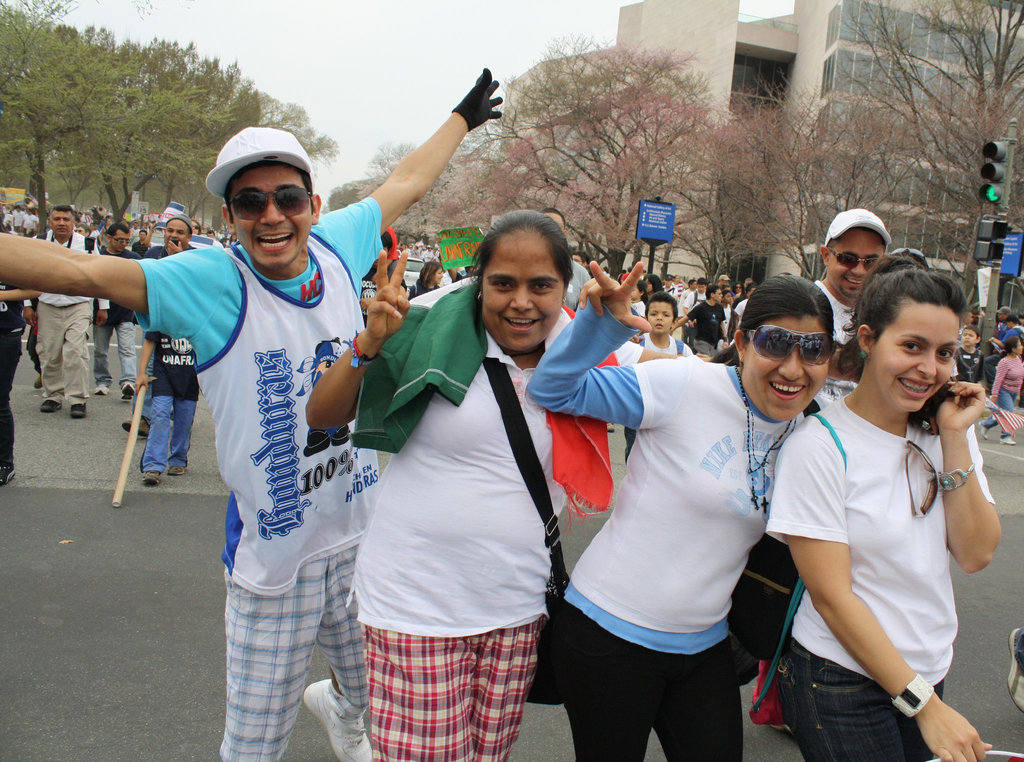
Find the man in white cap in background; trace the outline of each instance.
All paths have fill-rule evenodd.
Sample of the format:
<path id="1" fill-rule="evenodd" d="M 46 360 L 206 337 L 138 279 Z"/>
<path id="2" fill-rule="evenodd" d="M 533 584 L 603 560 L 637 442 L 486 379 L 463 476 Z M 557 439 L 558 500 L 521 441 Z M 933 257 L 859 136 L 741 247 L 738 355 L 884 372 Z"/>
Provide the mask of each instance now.
<path id="1" fill-rule="evenodd" d="M 220 473 L 230 489 L 223 559 L 226 567 L 227 703 L 225 731 L 220 751 L 224 760 L 282 758 L 299 709 L 314 643 L 320 644 L 335 676 L 305 690 L 305 703 L 327 728 L 334 751 L 340 760 L 371 760 L 362 719 L 368 700 L 361 635 L 354 608 L 346 606 L 358 543 L 363 533 L 378 472 L 376 453 L 352 448 L 347 429 L 309 431 L 304 414 L 306 395 L 321 371 L 351 348 L 359 365 L 373 360 L 357 350 L 363 324 L 355 281 L 378 255 L 381 232 L 428 190 L 469 130 L 501 115 L 488 69 L 436 133 L 399 163 L 388 179 L 365 200 L 321 217 L 321 198 L 314 194 L 310 158 L 292 134 L 276 129 L 247 127 L 226 143 L 206 181 L 210 192 L 224 199 L 223 215 L 239 241 L 231 250 L 201 249 L 158 260 L 133 261 L 68 253 L 57 244 L 0 235 L 0 281 L 34 289 L 109 298 L 136 311 L 143 328 L 189 339 L 197 353 L 199 382 L 215 418 Z"/>
<path id="2" fill-rule="evenodd" d="M 826 270 L 824 278 L 815 283 L 827 296 L 832 306 L 834 322 L 834 335 L 837 346 L 844 344 L 851 338 L 850 327 L 854 308 L 869 269 L 885 252 L 892 240 L 881 219 L 867 209 L 857 208 L 839 213 L 830 224 L 821 251 Z M 846 396 L 856 385 L 853 380 L 840 378 L 831 374 L 816 398 L 821 406 Z"/>

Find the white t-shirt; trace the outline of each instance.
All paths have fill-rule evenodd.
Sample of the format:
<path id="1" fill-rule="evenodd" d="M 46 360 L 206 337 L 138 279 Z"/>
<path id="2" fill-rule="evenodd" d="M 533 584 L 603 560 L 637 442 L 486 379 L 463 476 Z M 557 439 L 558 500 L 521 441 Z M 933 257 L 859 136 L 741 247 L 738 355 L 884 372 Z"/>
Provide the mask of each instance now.
<path id="1" fill-rule="evenodd" d="M 425 636 L 462 637 L 525 624 L 546 613 L 545 588 L 551 566 L 542 523 L 516 463 L 485 369 L 479 368 L 461 405 L 457 406 L 435 394 L 414 431 L 383 473 L 373 512 L 358 555 L 354 583 L 361 623 L 377 628 Z M 509 370 L 545 474 L 555 512 L 559 514 L 566 495 L 552 477 L 552 436 L 546 421 L 546 412 L 524 393 L 534 369 L 521 370 L 488 335 L 487 356 L 499 358 Z M 621 365 L 636 363 L 642 350 L 631 342 L 615 353 Z M 564 313 L 547 341 L 548 345 L 569 320 Z"/>
<path id="2" fill-rule="evenodd" d="M 834 339 L 839 344 L 846 344 L 853 335 L 848 329 L 853 317 L 853 307 L 848 307 L 837 300 L 835 296 L 831 293 L 824 282 L 819 280 L 814 282 L 827 297 L 832 307 L 834 321 Z"/>
<path id="3" fill-rule="evenodd" d="M 765 515 L 753 507 L 746 440 L 748 420 L 733 368 L 690 358 L 681 360 L 654 360 L 636 366 L 635 373 L 643 403 L 643 417 L 612 516 L 588 547 L 573 571 L 572 584 L 586 599 L 616 617 L 645 628 L 674 633 L 700 633 L 725 620 L 731 604 L 731 595 L 752 547 L 765 532 Z M 788 422 L 773 422 L 752 413 L 754 462 L 760 464 L 769 448 L 787 428 Z M 775 450 L 768 457 L 765 469 L 755 472 L 759 496 L 772 499 Z"/>
<path id="4" fill-rule="evenodd" d="M 684 343 L 670 336 L 669 339 L 669 346 L 665 348 L 659 347 L 655 345 L 649 333 L 643 335 L 642 347 L 647 350 L 668 356 L 677 357 L 679 356 L 688 357 L 693 355 L 692 350 Z"/>
<path id="5" fill-rule="evenodd" d="M 784 445 L 778 461 L 777 482 L 767 531 L 780 539 L 793 535 L 847 544 L 850 549 L 853 592 L 864 602 L 908 665 L 933 684 L 943 679 L 951 663 L 957 623 L 949 565 L 942 491 L 924 518 L 913 517 L 905 468 L 906 438 L 916 442 L 941 469 L 942 455 L 939 439 L 910 424 L 907 438 L 892 435 L 858 416 L 841 400 L 821 413 L 833 426 L 847 455 L 848 468 L 828 430 L 817 420 L 809 417 Z M 808 650 L 863 675 L 865 671 L 839 643 L 806 594 L 796 616 L 792 635 Z M 993 501 L 982 468 L 982 459 L 973 428 L 967 434 L 978 481 L 987 500 Z"/>

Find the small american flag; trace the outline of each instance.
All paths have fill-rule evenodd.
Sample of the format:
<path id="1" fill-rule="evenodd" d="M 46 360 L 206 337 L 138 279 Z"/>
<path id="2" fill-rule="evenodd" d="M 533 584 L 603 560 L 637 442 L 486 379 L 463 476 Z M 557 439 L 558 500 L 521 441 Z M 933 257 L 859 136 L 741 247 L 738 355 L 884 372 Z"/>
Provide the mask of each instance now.
<path id="1" fill-rule="evenodd" d="M 1024 426 L 1024 416 L 1012 411 L 1003 410 L 990 401 L 986 401 L 986 406 L 990 411 L 1004 433 L 1008 434 L 1012 434 Z"/>

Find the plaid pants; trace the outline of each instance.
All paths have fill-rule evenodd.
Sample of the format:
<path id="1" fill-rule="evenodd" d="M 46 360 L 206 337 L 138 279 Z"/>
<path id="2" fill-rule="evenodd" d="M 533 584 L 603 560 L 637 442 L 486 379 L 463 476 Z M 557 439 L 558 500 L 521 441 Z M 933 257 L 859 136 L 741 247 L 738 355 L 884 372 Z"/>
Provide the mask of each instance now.
<path id="1" fill-rule="evenodd" d="M 357 550 L 356 546 L 330 557 L 305 564 L 299 570 L 295 587 L 281 596 L 261 596 L 239 586 L 226 574 L 227 591 L 225 622 L 227 641 L 227 693 L 225 730 L 220 752 L 223 760 L 277 760 L 283 757 L 298 713 L 315 643 L 321 647 L 347 700 L 361 712 L 369 705 L 362 642 L 354 604 L 350 610 L 345 607 L 351 584 Z"/>
<path id="2" fill-rule="evenodd" d="M 536 645 L 545 616 L 528 624 L 467 637 L 423 637 L 363 626 L 370 686 L 372 740 L 375 760 L 506 760 L 519 733 L 524 704 L 536 670 Z"/>

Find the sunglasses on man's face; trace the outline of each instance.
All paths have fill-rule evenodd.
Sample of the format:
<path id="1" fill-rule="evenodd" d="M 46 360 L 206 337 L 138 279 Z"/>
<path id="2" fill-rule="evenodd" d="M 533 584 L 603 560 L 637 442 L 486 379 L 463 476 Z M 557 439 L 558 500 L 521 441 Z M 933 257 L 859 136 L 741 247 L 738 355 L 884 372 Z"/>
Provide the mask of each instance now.
<path id="1" fill-rule="evenodd" d="M 877 255 L 871 255 L 863 258 L 852 252 L 840 252 L 830 247 L 826 247 L 843 267 L 851 269 L 862 263 L 867 270 L 881 258 Z"/>
<path id="2" fill-rule="evenodd" d="M 244 220 L 252 221 L 257 220 L 262 216 L 272 198 L 278 210 L 285 216 L 293 216 L 301 214 L 309 209 L 311 193 L 298 186 L 287 186 L 273 191 L 262 191 L 251 189 L 241 191 L 230 200 L 230 206 L 234 214 Z"/>
<path id="3" fill-rule="evenodd" d="M 767 324 L 746 332 L 749 341 L 758 355 L 776 361 L 783 361 L 795 347 L 799 347 L 801 357 L 805 363 L 816 365 L 827 363 L 831 358 L 833 347 L 833 339 L 829 334 L 822 332 L 809 333 L 793 331 L 777 326 Z"/>

